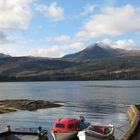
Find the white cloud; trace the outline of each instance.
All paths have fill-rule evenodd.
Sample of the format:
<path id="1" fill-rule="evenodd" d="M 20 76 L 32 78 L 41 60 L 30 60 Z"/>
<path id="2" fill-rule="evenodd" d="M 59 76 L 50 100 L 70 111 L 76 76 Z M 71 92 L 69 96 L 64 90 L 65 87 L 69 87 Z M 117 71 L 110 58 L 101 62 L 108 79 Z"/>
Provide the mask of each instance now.
<path id="1" fill-rule="evenodd" d="M 62 35 L 58 37 L 47 37 L 46 40 L 48 42 L 52 42 L 50 41 L 55 42 L 67 42 L 71 40 L 71 37 L 67 35 Z"/>
<path id="2" fill-rule="evenodd" d="M 16 41 L 8 39 L 8 37 L 3 33 L 5 32 L 0 32 L 0 45 L 9 44 L 10 43 L 14 43 Z"/>
<path id="3" fill-rule="evenodd" d="M 49 6 L 42 4 L 37 5 L 36 10 L 37 10 L 44 14 L 45 16 L 50 18 L 54 21 L 58 21 L 64 19 L 64 9 L 62 7 L 58 6 L 56 2 L 52 2 Z"/>
<path id="4" fill-rule="evenodd" d="M 95 9 L 96 5 L 88 4 L 86 4 L 84 8 L 84 10 L 81 14 L 82 16 L 85 15 L 93 13 Z"/>
<path id="5" fill-rule="evenodd" d="M 131 40 L 120 40 L 116 42 L 113 46 L 113 47 L 118 48 L 124 49 L 131 50 L 136 48 L 136 45 L 134 41 L 130 39 Z"/>
<path id="6" fill-rule="evenodd" d="M 74 50 L 76 52 L 84 48 L 84 44 L 80 42 L 73 42 L 73 43 L 62 45 L 63 46 L 59 45 L 47 46 L 46 48 L 44 47 L 45 48 L 34 49 L 30 51 L 30 55 L 37 56 L 46 57 L 55 58 L 59 58 L 63 56 L 69 52 L 69 50 Z"/>
<path id="7" fill-rule="evenodd" d="M 103 39 L 105 40 L 100 41 L 107 45 L 113 48 L 125 49 L 128 50 L 137 49 L 137 45 L 132 39 L 124 40 L 119 40 L 115 42 L 111 41 L 113 40 L 107 39 Z"/>
<path id="8" fill-rule="evenodd" d="M 37 49 L 31 51 L 30 54 L 34 56 L 39 56 L 44 57 L 57 58 L 62 57 L 64 55 L 63 50 L 64 49 L 60 47 L 62 46 L 53 45 L 55 46 L 48 46 L 47 48 L 43 48 Z"/>
<path id="9" fill-rule="evenodd" d="M 31 0 L 0 0 L 0 31 L 3 31 L 13 29 L 18 29 L 16 28 L 24 30 L 26 29 L 28 25 L 28 21 L 30 20 L 32 16 L 32 12 L 29 6 L 29 4 L 33 1 Z"/>
<path id="10" fill-rule="evenodd" d="M 84 43 L 80 42 L 73 42 L 69 44 L 64 46 L 64 47 L 66 50 L 69 49 L 73 49 L 77 51 L 81 50 L 85 47 Z"/>
<path id="11" fill-rule="evenodd" d="M 129 32 L 140 33 L 140 8 L 138 7 L 134 7 L 131 5 L 127 5 L 123 7 L 108 7 L 103 10 L 103 13 L 94 15 L 90 19 L 86 21 L 82 30 L 78 32 L 77 31 L 76 37 L 80 39 L 78 40 L 86 40 L 100 36 L 105 35 L 116 36 L 124 34 Z"/>
<path id="12" fill-rule="evenodd" d="M 7 54 L 9 54 L 9 50 L 6 50 L 8 49 L 3 46 L 2 44 L 2 47 L 0 42 L 0 53 Z"/>

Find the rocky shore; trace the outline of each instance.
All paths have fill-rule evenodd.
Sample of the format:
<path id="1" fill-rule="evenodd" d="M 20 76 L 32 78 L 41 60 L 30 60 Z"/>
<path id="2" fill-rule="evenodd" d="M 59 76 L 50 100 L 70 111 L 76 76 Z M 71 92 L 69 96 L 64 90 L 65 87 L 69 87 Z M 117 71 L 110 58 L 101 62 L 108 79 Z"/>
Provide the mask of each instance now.
<path id="1" fill-rule="evenodd" d="M 59 107 L 64 106 L 61 103 L 57 102 L 52 102 L 44 100 L 36 100 L 20 99 L 16 99 L 14 100 L 0 100 L 0 114 L 4 113 L 13 112 L 19 110 L 23 110 L 34 111 L 38 109 L 49 108 L 55 107 Z"/>

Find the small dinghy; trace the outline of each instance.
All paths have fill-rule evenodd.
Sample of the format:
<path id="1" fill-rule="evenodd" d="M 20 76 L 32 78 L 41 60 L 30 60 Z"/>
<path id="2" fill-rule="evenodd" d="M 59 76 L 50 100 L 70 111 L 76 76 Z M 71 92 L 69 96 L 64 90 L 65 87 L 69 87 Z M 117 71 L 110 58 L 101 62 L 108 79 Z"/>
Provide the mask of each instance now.
<path id="1" fill-rule="evenodd" d="M 78 136 L 79 140 L 115 140 L 114 136 L 114 132 L 115 130 L 114 126 L 110 124 L 108 125 L 94 124 L 96 125 L 91 125 L 86 129 L 82 131 L 78 132 Z"/>

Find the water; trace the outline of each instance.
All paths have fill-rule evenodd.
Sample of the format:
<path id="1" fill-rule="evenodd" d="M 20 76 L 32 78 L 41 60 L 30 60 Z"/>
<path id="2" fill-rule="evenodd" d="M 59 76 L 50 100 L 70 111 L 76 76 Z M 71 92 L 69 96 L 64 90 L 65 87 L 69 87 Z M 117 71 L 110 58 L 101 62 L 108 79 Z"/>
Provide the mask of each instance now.
<path id="1" fill-rule="evenodd" d="M 64 102 L 64 106 L 59 108 L 42 109 L 40 110 L 29 112 L 31 111 L 21 111 L 3 114 L 0 114 L 0 129 L 3 129 L 7 125 L 11 125 L 13 128 L 18 127 L 36 127 L 41 126 L 49 130 L 53 125 L 53 121 L 58 118 L 65 117 L 79 117 L 80 115 L 84 116 L 86 120 L 90 122 L 108 123 L 112 123 L 119 128 L 120 126 L 124 127 L 128 124 L 126 112 L 130 104 L 140 104 L 140 81 L 70 81 L 68 82 L 12 82 L 0 83 L 0 100 L 9 99 L 33 99 L 37 100 L 40 99 L 52 101 L 60 101 Z"/>

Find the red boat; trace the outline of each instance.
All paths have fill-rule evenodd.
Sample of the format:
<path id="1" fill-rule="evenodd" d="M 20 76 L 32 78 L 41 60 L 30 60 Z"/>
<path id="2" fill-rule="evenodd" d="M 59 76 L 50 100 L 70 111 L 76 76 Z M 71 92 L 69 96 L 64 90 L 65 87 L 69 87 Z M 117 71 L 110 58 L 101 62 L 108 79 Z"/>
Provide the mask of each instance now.
<path id="1" fill-rule="evenodd" d="M 78 132 L 88 127 L 89 125 L 89 123 L 85 122 L 84 118 L 82 117 L 79 118 L 81 119 L 71 118 L 65 118 L 57 119 L 54 123 L 54 125 L 52 129 L 51 128 L 51 133 L 55 140 L 71 140 L 77 138 L 77 136 Z"/>

